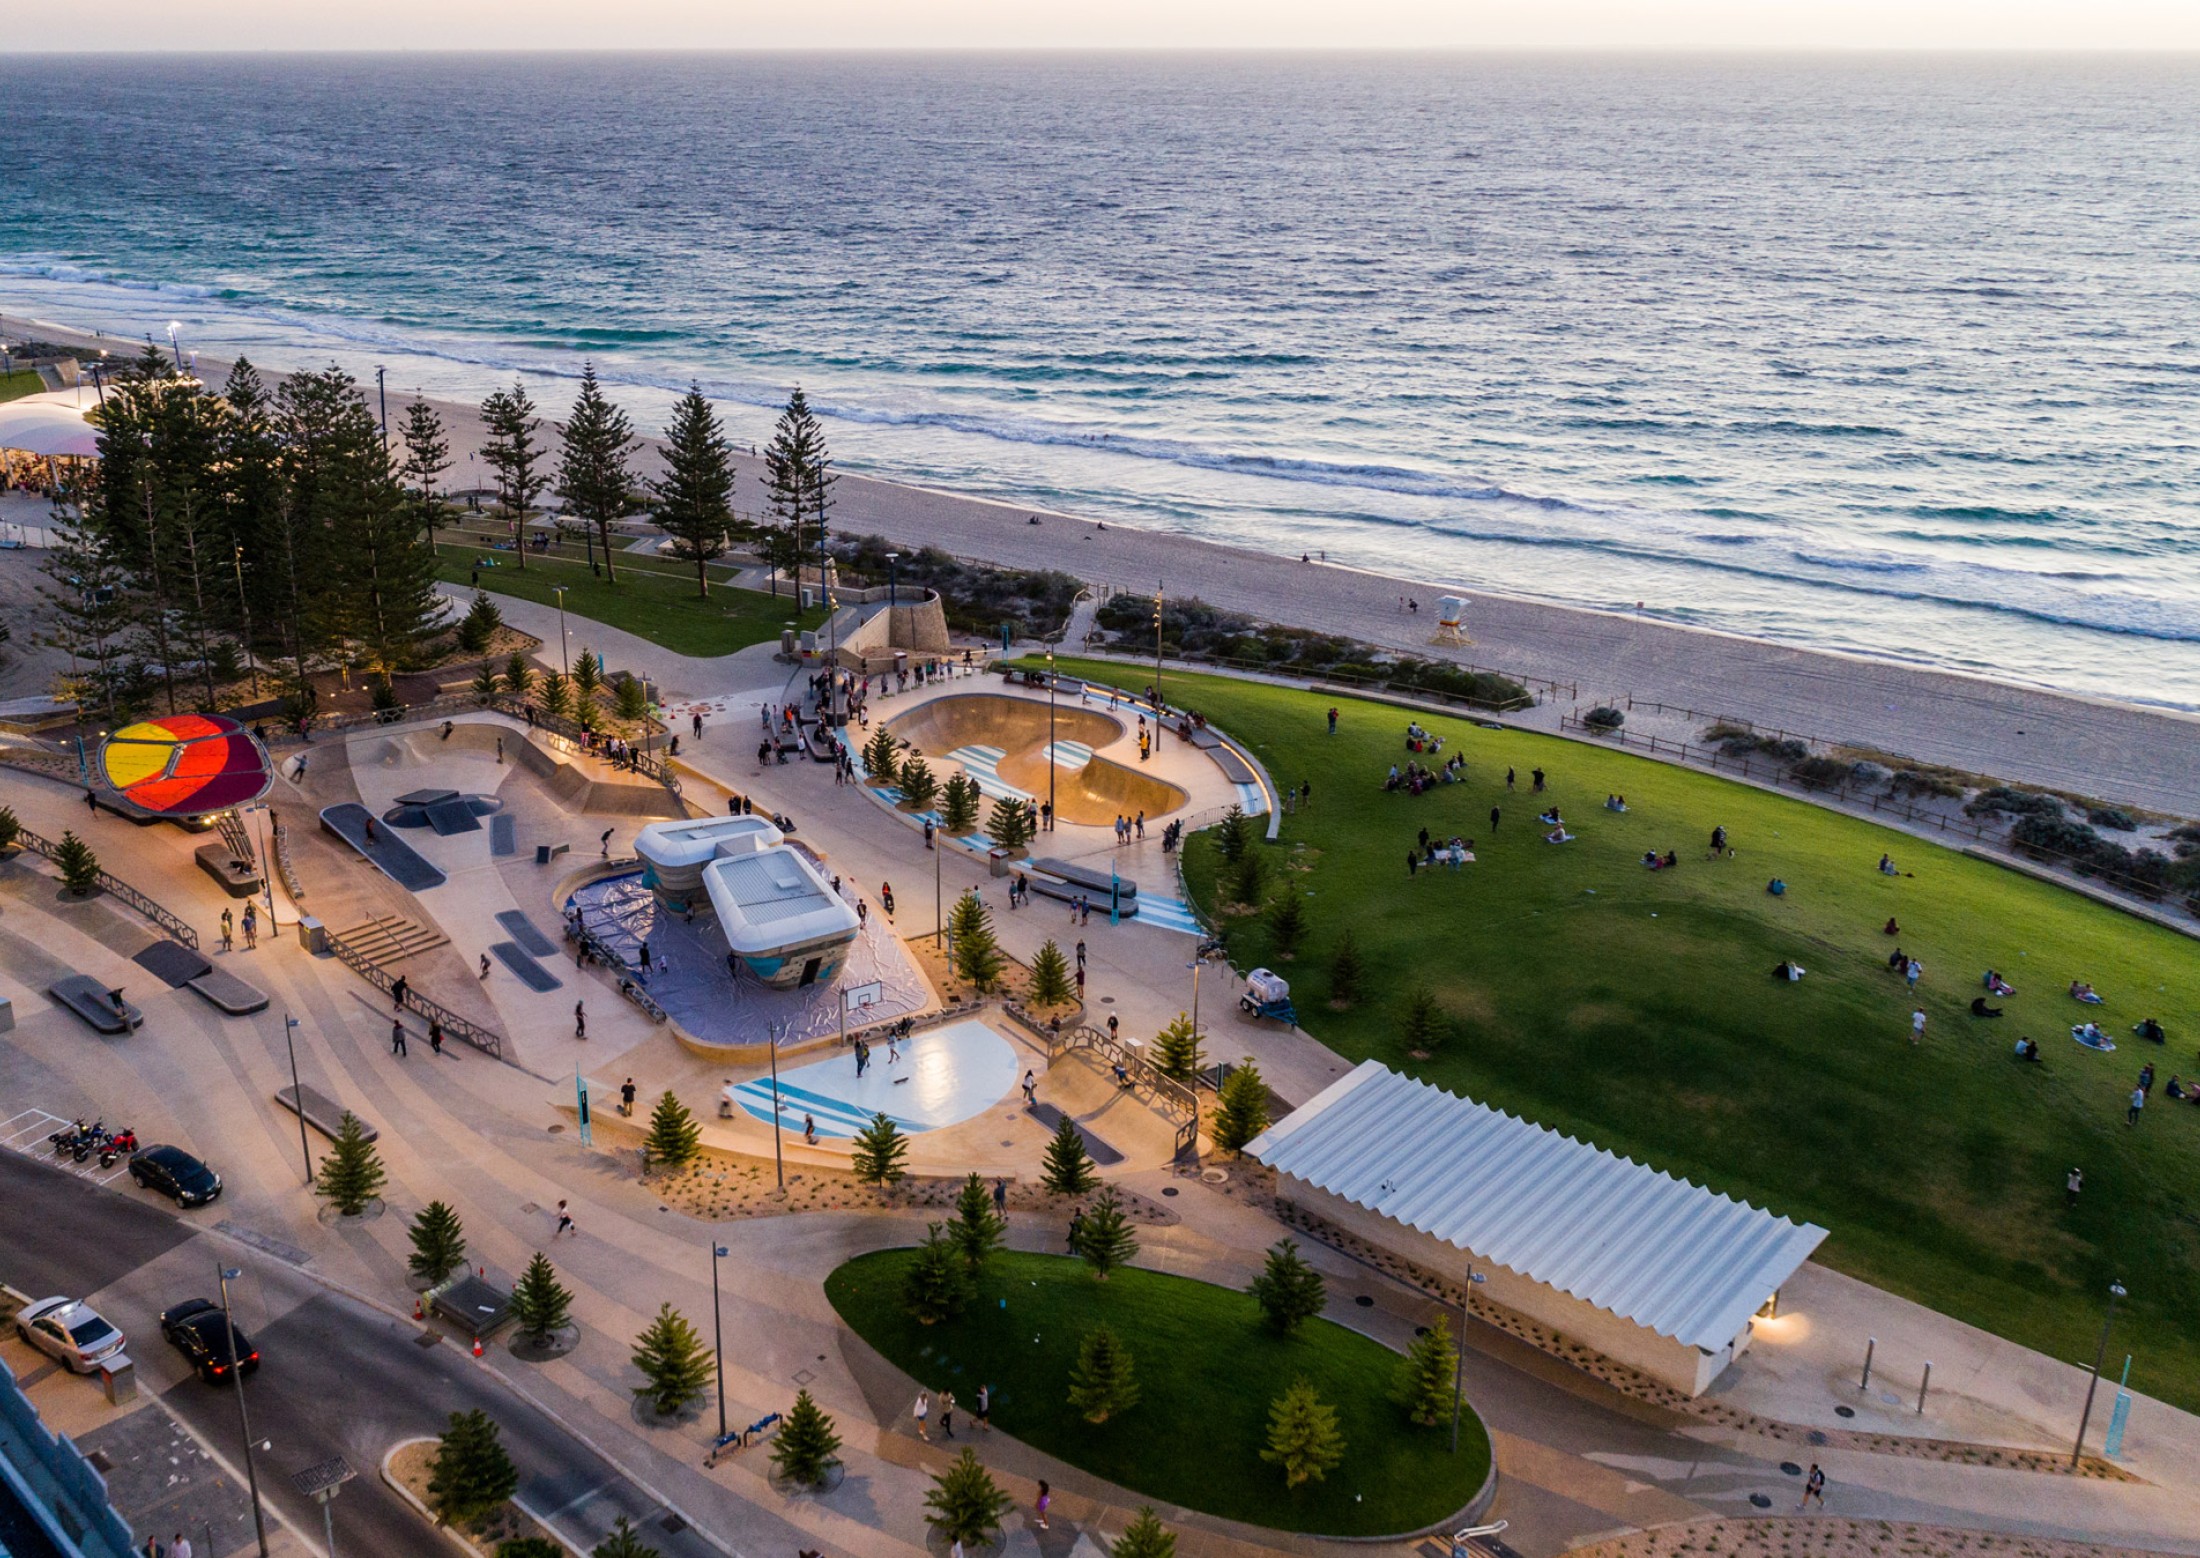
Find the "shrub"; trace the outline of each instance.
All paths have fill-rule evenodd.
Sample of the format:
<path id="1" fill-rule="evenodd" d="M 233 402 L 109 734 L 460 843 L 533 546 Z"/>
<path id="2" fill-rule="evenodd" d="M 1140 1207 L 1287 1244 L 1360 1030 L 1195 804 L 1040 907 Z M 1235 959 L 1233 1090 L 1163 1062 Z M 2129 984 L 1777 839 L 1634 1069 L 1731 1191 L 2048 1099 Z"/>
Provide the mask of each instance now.
<path id="1" fill-rule="evenodd" d="M 1956 776 L 1946 771 L 1914 767 L 1907 767 L 1896 772 L 1892 778 L 1891 787 L 1897 795 L 1915 795 L 1929 798 L 1952 799 L 1959 797 L 1964 793 L 1964 787 Z"/>
<path id="2" fill-rule="evenodd" d="M 510 1539 L 500 1543 L 495 1550 L 495 1558 L 569 1558 L 568 1550 L 559 1543 L 543 1537 L 527 1536 Z"/>
<path id="3" fill-rule="evenodd" d="M 1824 756 L 1809 756 L 1793 765 L 1791 773 L 1798 781 L 1811 788 L 1826 789 L 1841 785 L 1851 778 L 1853 770 L 1851 763 L 1836 758 Z"/>
<path id="4" fill-rule="evenodd" d="M 2090 807 L 2087 813 L 2088 821 L 2095 826 L 2123 832 L 2135 831 L 2139 825 L 2136 819 L 2124 810 L 2109 806 Z"/>
<path id="5" fill-rule="evenodd" d="M 1583 719 L 1584 726 L 1597 731 L 1616 731 L 1625 724 L 1625 714 L 1616 707 L 1601 706 L 1591 710 Z"/>
<path id="6" fill-rule="evenodd" d="M 10 807 L 0 804 L 0 849 L 6 849 L 14 846 L 21 833 L 21 826 L 17 816 Z"/>
<path id="7" fill-rule="evenodd" d="M 1269 1249 L 1263 1271 L 1247 1289 L 1259 1305 L 1267 1323 L 1285 1335 L 1295 1333 L 1305 1321 L 1320 1314 L 1326 1302 L 1325 1283 L 1319 1272 L 1303 1259 L 1295 1242 L 1285 1237 Z"/>
<path id="8" fill-rule="evenodd" d="M 2064 807 L 2059 799 L 2051 795 L 2003 786 L 1997 786 L 1983 790 L 1963 807 L 1965 814 L 1973 817 L 1996 815 L 2061 819 L 2064 815 Z"/>
<path id="9" fill-rule="evenodd" d="M 1798 762 L 1810 756 L 1808 744 L 1796 738 L 1759 740 L 1758 750 L 1768 756 L 1784 762 Z"/>

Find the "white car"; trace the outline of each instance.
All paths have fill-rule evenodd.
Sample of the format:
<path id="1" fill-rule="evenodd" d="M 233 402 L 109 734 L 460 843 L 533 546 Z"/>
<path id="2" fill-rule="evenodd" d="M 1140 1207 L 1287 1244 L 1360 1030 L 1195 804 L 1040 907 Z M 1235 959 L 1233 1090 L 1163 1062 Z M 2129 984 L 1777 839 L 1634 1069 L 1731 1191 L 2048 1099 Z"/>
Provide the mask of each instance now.
<path id="1" fill-rule="evenodd" d="M 21 1310 L 15 1320 L 18 1331 L 27 1342 L 78 1374 L 89 1374 L 125 1348 L 125 1335 L 81 1301 L 59 1296 L 42 1299 Z"/>

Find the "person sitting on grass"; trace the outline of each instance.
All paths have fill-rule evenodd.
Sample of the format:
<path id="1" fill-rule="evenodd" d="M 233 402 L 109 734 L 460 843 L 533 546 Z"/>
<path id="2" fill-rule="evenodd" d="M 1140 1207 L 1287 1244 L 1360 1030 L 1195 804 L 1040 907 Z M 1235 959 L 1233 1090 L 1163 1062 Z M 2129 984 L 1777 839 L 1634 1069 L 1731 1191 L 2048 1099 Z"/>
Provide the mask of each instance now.
<path id="1" fill-rule="evenodd" d="M 1790 961 L 1784 960 L 1773 969 L 1773 977 L 1790 982 L 1798 982 L 1803 976 L 1806 970 Z"/>
<path id="2" fill-rule="evenodd" d="M 2085 1004 L 2103 1004 L 2103 999 L 2089 983 L 2073 980 L 2068 988 L 2071 997 Z"/>
<path id="3" fill-rule="evenodd" d="M 2016 993 L 2014 987 L 2007 983 L 1996 970 L 1990 969 L 1985 973 L 1982 983 L 1989 994 L 2001 997 L 2012 996 Z"/>
<path id="4" fill-rule="evenodd" d="M 1970 1014 L 1976 1018 L 1998 1018 L 2004 1015 L 2002 1008 L 1988 1006 L 1983 996 L 1974 997 L 1970 1005 Z"/>
<path id="5" fill-rule="evenodd" d="M 1889 969 L 1899 972 L 1905 972 L 1909 959 L 1905 951 L 1898 945 L 1887 961 Z"/>
<path id="6" fill-rule="evenodd" d="M 2159 1044 L 2166 1043 L 2166 1035 L 2162 1026 L 2155 1018 L 2149 1017 L 2136 1024 L 2133 1031 L 2139 1038 Z"/>
<path id="7" fill-rule="evenodd" d="M 2042 1058 L 2038 1045 L 2026 1035 L 2017 1041 L 2014 1051 L 2016 1058 L 2023 1062 L 2042 1063 Z"/>
<path id="8" fill-rule="evenodd" d="M 1892 936 L 1900 934 L 1898 922 L 1895 917 L 1890 916 L 1883 928 L 1883 934 Z"/>
<path id="9" fill-rule="evenodd" d="M 1787 890 L 1787 885 L 1784 880 L 1776 877 L 1768 882 L 1767 891 L 1770 896 L 1784 896 Z"/>
<path id="10" fill-rule="evenodd" d="M 1892 861 L 1890 855 L 1883 853 L 1878 864 L 1878 869 L 1881 874 L 1892 876 L 1899 875 L 1898 869 Z"/>
<path id="11" fill-rule="evenodd" d="M 1547 826 L 1562 826 L 1562 817 L 1559 807 L 1554 804 L 1546 813 L 1539 814 L 1538 821 Z"/>
<path id="12" fill-rule="evenodd" d="M 1713 828 L 1710 838 L 1710 857 L 1716 858 L 1724 854 L 1732 854 L 1728 846 L 1728 835 L 1722 824 Z"/>
<path id="13" fill-rule="evenodd" d="M 1662 861 L 1662 867 L 1668 869 L 1677 867 L 1678 862 L 1677 851 L 1669 850 Z"/>
<path id="14" fill-rule="evenodd" d="M 1624 803 L 1617 794 L 1608 794 L 1604 809 L 1615 812 L 1625 812 L 1626 808 Z"/>
<path id="15" fill-rule="evenodd" d="M 2105 1051 L 2113 1051 L 2115 1047 L 2113 1041 L 2108 1039 L 2096 1023 L 2090 1022 L 2073 1026 L 2071 1033 L 2074 1040 L 2093 1048 Z"/>
<path id="16" fill-rule="evenodd" d="M 1553 827 L 1543 836 L 1546 843 L 1560 844 L 1573 841 L 1575 836 L 1565 831 L 1562 825 Z"/>
<path id="17" fill-rule="evenodd" d="M 1650 870 L 1659 870 L 1663 864 L 1661 858 L 1654 850 L 1645 852 L 1641 862 L 1644 868 Z"/>
<path id="18" fill-rule="evenodd" d="M 2166 1085 L 2165 1092 L 2166 1097 L 2172 1100 L 2183 1100 L 2189 1096 L 2183 1088 L 2178 1074 L 2173 1074 Z"/>

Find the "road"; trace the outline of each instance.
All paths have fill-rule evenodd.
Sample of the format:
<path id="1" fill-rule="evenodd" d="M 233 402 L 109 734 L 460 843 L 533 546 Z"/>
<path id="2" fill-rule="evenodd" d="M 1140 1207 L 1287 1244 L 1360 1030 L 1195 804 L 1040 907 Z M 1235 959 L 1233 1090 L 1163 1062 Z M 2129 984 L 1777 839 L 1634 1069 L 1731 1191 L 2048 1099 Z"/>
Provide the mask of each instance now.
<path id="1" fill-rule="evenodd" d="M 129 1337 L 142 1388 L 152 1390 L 219 1454 L 241 1467 L 240 1432 L 233 1396 L 190 1377 L 158 1336 L 157 1313 L 165 1306 L 196 1296 L 213 1297 L 219 1265 L 244 1268 L 233 1288 L 240 1316 L 262 1353 L 262 1367 L 245 1387 L 254 1437 L 269 1444 L 257 1457 L 261 1493 L 320 1548 L 320 1511 L 288 1485 L 289 1474 L 339 1454 L 359 1473 L 337 1498 L 335 1524 L 339 1553 L 396 1553 L 426 1550 L 424 1523 L 378 1477 L 382 1457 L 399 1440 L 438 1433 L 452 1411 L 480 1408 L 495 1418 L 522 1477 L 518 1498 L 586 1552 L 624 1515 L 667 1558 L 722 1558 L 729 1550 L 690 1528 L 666 1530 L 667 1509 L 455 1344 L 420 1345 L 425 1330 L 341 1294 L 283 1262 L 191 1225 L 138 1194 L 102 1189 L 18 1154 L 0 1153 L 0 1279 L 28 1293 L 86 1296 Z"/>

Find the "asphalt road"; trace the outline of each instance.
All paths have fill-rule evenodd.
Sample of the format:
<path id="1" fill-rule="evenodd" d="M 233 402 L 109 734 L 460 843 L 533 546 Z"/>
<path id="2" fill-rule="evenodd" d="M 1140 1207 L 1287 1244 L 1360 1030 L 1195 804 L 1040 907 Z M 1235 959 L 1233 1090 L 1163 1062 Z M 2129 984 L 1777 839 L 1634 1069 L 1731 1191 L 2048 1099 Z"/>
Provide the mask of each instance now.
<path id="1" fill-rule="evenodd" d="M 244 1268 L 235 1290 L 240 1312 L 277 1317 L 252 1329 L 263 1363 L 245 1387 L 254 1438 L 269 1442 L 257 1459 L 261 1493 L 320 1546 L 321 1512 L 289 1486 L 288 1474 L 340 1454 L 357 1474 L 335 1501 L 338 1552 L 383 1554 L 425 1550 L 424 1522 L 378 1478 L 382 1457 L 399 1440 L 439 1433 L 453 1411 L 482 1408 L 496 1420 L 521 1475 L 520 1500 L 586 1551 L 624 1514 L 666 1558 L 702 1558 L 727 1552 L 692 1529 L 665 1530 L 666 1509 L 455 1344 L 419 1345 L 424 1331 L 328 1289 L 285 1263 L 193 1227 L 135 1191 L 104 1190 L 17 1154 L 0 1151 L 0 1279 L 29 1293 L 87 1296 L 130 1337 L 143 1388 L 159 1390 L 164 1402 L 241 1471 L 240 1432 L 233 1395 L 186 1375 L 157 1332 L 160 1307 L 211 1292 L 219 1263 Z M 195 1264 L 207 1274 L 197 1288 L 172 1273 Z M 164 1280 L 132 1279 L 157 1260 Z"/>

